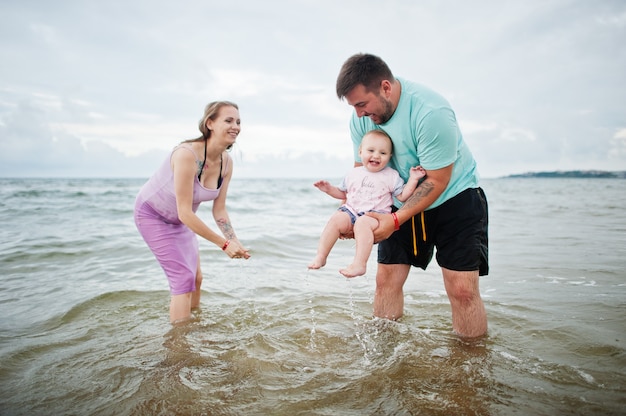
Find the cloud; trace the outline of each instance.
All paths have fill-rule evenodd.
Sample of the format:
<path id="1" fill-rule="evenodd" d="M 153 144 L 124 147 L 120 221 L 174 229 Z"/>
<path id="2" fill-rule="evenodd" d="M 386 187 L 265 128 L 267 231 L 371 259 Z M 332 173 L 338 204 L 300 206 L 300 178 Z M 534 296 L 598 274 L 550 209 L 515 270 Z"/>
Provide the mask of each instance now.
<path id="1" fill-rule="evenodd" d="M 94 177 L 125 177 L 148 176 L 164 156 L 164 152 L 151 151 L 137 157 L 128 157 L 103 141 L 97 140 L 85 141 L 60 129 L 52 129 L 44 111 L 39 107 L 30 102 L 22 102 L 4 120 L 0 127 L 0 176 L 7 177 L 71 177 L 75 176 Z"/>
<path id="2" fill-rule="evenodd" d="M 610 149 L 608 153 L 610 158 L 619 162 L 626 159 L 626 128 L 623 128 L 617 131 L 610 142 Z"/>
<path id="3" fill-rule="evenodd" d="M 291 178 L 308 178 L 312 180 L 324 179 L 338 183 L 339 179 L 344 176 L 353 165 L 353 159 L 349 156 L 334 156 L 321 152 L 300 153 L 296 154 L 289 152 L 265 155 L 256 159 L 250 159 L 236 152 L 233 156 L 235 170 L 233 175 L 237 178 L 274 178 L 278 177 Z"/>
<path id="4" fill-rule="evenodd" d="M 60 4 L 34 0 L 32 2 L 0 2 L 0 156 L 2 175 L 71 173 L 80 176 L 99 172 L 145 176 L 144 162 L 154 171 L 168 150 L 182 140 L 198 135 L 197 123 L 207 102 L 226 98 L 239 103 L 243 129 L 237 146 L 241 156 L 241 169 L 287 176 L 300 169 L 308 173 L 311 161 L 340 175 L 353 156 L 348 131 L 349 106 L 336 98 L 333 86 L 343 60 L 355 52 L 372 52 L 384 58 L 397 75 L 429 85 L 449 99 L 481 171 L 487 177 L 529 170 L 595 168 L 626 169 L 622 132 L 626 123 L 626 43 L 626 4 L 616 0 L 557 0 L 549 2 L 406 2 L 395 0 L 382 7 L 373 0 L 290 2 L 278 0 L 221 3 L 187 0 L 177 3 L 158 1 L 65 1 Z M 46 153 L 46 161 L 33 163 L 35 153 Z"/>

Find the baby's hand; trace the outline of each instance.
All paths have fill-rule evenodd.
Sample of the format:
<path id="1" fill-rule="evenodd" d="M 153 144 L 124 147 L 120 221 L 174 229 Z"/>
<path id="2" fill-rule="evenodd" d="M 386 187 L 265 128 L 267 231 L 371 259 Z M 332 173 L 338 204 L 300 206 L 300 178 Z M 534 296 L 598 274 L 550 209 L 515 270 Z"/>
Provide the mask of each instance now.
<path id="1" fill-rule="evenodd" d="M 329 182 L 324 180 L 321 180 L 314 183 L 315 188 L 316 187 L 321 191 L 327 193 L 328 193 L 332 186 Z"/>
<path id="2" fill-rule="evenodd" d="M 420 166 L 415 166 L 410 169 L 410 177 L 416 179 L 420 179 L 426 176 L 426 171 Z"/>

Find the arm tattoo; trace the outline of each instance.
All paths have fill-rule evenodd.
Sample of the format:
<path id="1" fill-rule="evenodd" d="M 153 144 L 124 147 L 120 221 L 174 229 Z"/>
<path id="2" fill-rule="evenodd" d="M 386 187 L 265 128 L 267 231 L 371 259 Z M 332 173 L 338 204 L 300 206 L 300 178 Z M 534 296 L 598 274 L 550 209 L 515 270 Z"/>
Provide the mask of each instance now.
<path id="1" fill-rule="evenodd" d="M 428 195 L 432 192 L 434 188 L 434 184 L 426 179 L 425 181 L 420 184 L 409 198 L 404 204 L 403 207 L 410 209 L 414 207 L 420 203 L 422 199 Z"/>
<path id="2" fill-rule="evenodd" d="M 221 219 L 216 220 L 216 222 L 226 239 L 236 239 L 236 236 L 233 228 L 229 221 L 225 220 L 227 219 L 219 218 Z"/>

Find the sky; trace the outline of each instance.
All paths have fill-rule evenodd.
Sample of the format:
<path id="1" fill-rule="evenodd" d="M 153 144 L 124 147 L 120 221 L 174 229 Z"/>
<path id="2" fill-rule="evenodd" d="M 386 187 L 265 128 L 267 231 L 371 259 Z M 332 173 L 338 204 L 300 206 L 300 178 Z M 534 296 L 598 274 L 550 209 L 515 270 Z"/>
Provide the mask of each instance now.
<path id="1" fill-rule="evenodd" d="M 626 170 L 626 0 L 474 0 L 291 0 L 226 0 L 104 0 L 0 0 L 0 177 L 149 177 L 179 141 L 199 136 L 198 123 L 208 102 L 227 99 L 239 105 L 243 128 L 232 151 L 236 176 L 331 178 L 343 176 L 354 162 L 347 124 L 353 109 L 335 95 L 335 81 L 342 63 L 353 54 L 363 52 L 381 56 L 397 76 L 421 83 L 441 93 L 451 104 L 483 178 L 546 170 Z"/>

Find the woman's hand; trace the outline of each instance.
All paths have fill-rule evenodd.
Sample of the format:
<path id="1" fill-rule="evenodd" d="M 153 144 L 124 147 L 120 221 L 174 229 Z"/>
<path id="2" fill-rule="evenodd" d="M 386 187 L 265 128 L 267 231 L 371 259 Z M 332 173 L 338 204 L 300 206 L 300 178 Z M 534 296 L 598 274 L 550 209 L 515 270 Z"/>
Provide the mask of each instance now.
<path id="1" fill-rule="evenodd" d="M 241 258 L 246 259 L 250 258 L 249 250 L 243 247 L 239 241 L 235 240 L 229 240 L 229 243 L 223 251 L 231 258 Z"/>

